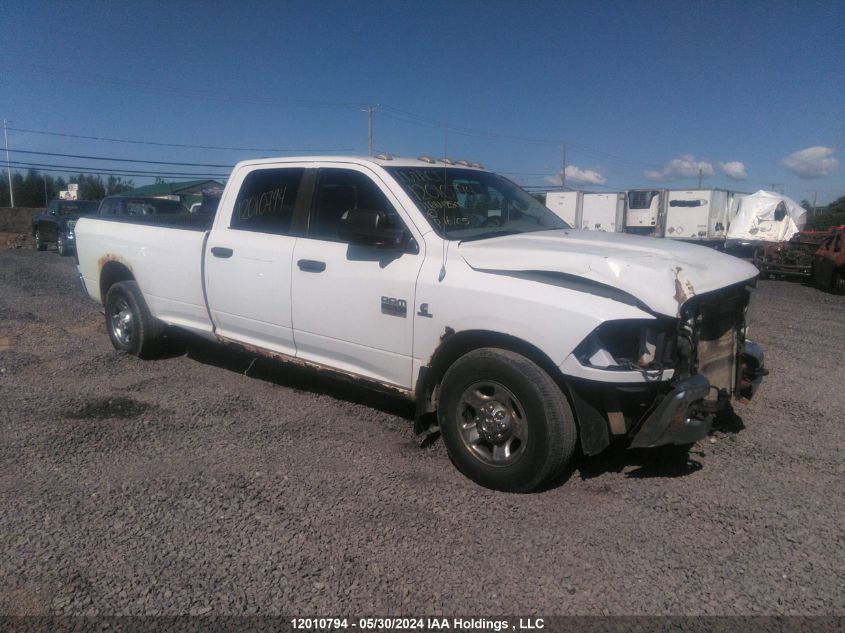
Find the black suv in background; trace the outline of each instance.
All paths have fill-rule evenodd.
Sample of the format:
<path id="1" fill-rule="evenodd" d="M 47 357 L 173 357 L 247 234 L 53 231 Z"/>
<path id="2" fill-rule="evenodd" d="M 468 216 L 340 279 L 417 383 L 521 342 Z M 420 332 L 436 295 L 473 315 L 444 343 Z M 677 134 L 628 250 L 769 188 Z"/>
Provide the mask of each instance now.
<path id="1" fill-rule="evenodd" d="M 71 254 L 75 246 L 75 234 L 74 230 L 77 219 L 82 216 L 91 215 L 96 215 L 99 203 L 95 201 L 79 200 L 54 200 L 49 203 L 45 213 L 37 214 L 32 217 L 32 233 L 34 240 L 34 246 L 38 251 L 43 251 L 50 245 L 54 245 L 60 255 L 65 256 Z"/>

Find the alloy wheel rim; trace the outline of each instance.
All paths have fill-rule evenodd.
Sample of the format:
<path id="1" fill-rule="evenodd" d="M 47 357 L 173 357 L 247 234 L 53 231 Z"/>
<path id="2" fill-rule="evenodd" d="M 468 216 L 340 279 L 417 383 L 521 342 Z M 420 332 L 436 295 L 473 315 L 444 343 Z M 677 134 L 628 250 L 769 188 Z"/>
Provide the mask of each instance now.
<path id="1" fill-rule="evenodd" d="M 130 345 L 134 332 L 134 318 L 130 307 L 126 301 L 122 298 L 118 298 L 115 302 L 111 312 L 109 321 L 112 332 L 116 339 L 123 345 Z"/>
<path id="2" fill-rule="evenodd" d="M 477 459 L 488 465 L 499 466 L 507 466 L 516 462 L 524 453 L 528 438 L 528 425 L 524 407 L 513 393 L 502 384 L 492 381 L 479 381 L 470 385 L 463 393 L 459 401 L 458 416 L 458 425 L 462 441 L 471 454 Z"/>

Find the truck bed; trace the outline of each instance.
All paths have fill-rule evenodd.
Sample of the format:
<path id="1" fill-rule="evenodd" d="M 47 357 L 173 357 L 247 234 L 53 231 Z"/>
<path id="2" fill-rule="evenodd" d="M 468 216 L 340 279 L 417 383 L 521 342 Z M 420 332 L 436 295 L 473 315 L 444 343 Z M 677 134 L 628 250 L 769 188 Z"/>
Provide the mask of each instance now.
<path id="1" fill-rule="evenodd" d="M 136 224 L 148 226 L 154 226 L 174 228 L 197 231 L 209 231 L 214 221 L 214 215 L 205 215 L 189 214 L 185 214 L 167 214 L 140 216 L 99 216 L 95 219 L 110 222 L 115 222 L 123 224 Z"/>
<path id="2" fill-rule="evenodd" d="M 212 328 L 204 300 L 203 251 L 211 218 L 184 215 L 172 216 L 161 215 L 80 219 L 77 226 L 79 267 L 86 290 L 93 299 L 103 303 L 99 285 L 106 267 L 117 272 L 123 266 L 134 276 L 152 312 L 161 319 L 199 333 L 210 333 Z"/>

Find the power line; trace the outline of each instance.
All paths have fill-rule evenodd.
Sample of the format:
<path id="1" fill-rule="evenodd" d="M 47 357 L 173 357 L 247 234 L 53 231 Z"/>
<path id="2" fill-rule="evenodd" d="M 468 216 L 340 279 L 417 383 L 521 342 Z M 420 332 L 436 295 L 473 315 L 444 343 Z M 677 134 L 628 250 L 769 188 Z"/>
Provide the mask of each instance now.
<path id="1" fill-rule="evenodd" d="M 136 92 L 140 92 L 241 103 L 247 103 L 280 107 L 318 107 L 348 109 L 367 108 L 362 102 L 309 100 L 305 99 L 281 100 L 262 97 L 247 97 L 199 89 L 164 85 L 159 82 L 154 83 L 134 81 L 101 75 L 92 75 L 88 73 L 85 78 L 87 83 Z M 379 111 L 382 115 L 407 124 L 440 130 L 446 129 L 455 134 L 477 138 L 549 146 L 561 146 L 565 140 L 554 138 L 544 139 L 497 133 L 455 125 L 392 106 L 382 104 Z M 233 148 L 180 144 L 173 144 L 90 137 L 52 133 L 58 136 L 96 140 L 203 149 L 218 149 L 226 151 L 271 151 L 288 152 L 309 151 L 328 152 L 332 151 L 345 152 L 348 148 L 340 149 L 312 150 L 245 148 Z M 632 161 L 603 151 L 570 142 L 570 146 L 582 154 L 634 169 L 652 168 L 656 165 Z M 17 62 L 17 65 L 69 82 L 69 73 L 44 65 Z M 42 132 L 20 129 L 32 133 Z"/>
<path id="2" fill-rule="evenodd" d="M 571 149 L 576 149 L 577 153 L 592 157 L 624 167 L 635 169 L 650 169 L 658 165 L 642 162 L 629 160 L 601 150 L 594 149 L 578 144 L 566 142 L 560 139 L 541 139 L 516 135 L 490 132 L 477 129 L 453 125 L 447 122 L 437 120 L 387 105 L 381 105 L 381 111 L 382 115 L 400 122 L 431 129 L 446 130 L 459 135 L 484 139 L 547 146 L 560 146 L 566 144 Z"/>
<path id="3" fill-rule="evenodd" d="M 130 175 L 139 177 L 146 176 L 191 176 L 197 178 L 228 178 L 229 174 L 210 174 L 187 172 L 181 172 L 169 171 L 167 172 L 147 170 L 124 170 L 115 168 L 38 163 L 34 163 L 17 161 L 11 161 L 10 164 L 16 167 L 33 168 L 38 168 L 47 171 L 56 171 L 60 170 L 69 171 L 74 171 L 80 173 L 100 173 L 104 174 L 109 173 L 113 175 Z"/>
<path id="4" fill-rule="evenodd" d="M 29 150 L 9 149 L 9 152 L 39 155 L 60 157 L 67 158 L 76 158 L 96 160 L 163 165 L 187 166 L 196 167 L 210 167 L 231 169 L 233 164 L 209 164 L 163 161 L 153 161 L 149 160 L 94 156 L 56 153 L 33 151 Z"/>
<path id="5" fill-rule="evenodd" d="M 321 149 L 311 148 L 262 148 L 214 146 L 159 142 L 91 136 L 30 129 L 8 127 L 9 130 L 25 133 L 62 137 L 122 143 L 154 146 L 231 151 L 280 152 L 286 153 L 309 152 L 342 152 L 353 151 L 353 148 L 325 148 Z"/>
<path id="6" fill-rule="evenodd" d="M 446 130 L 455 134 L 472 137 L 532 144 L 536 144 L 548 146 L 559 146 L 564 142 L 556 139 L 539 139 L 506 134 L 488 132 L 476 129 L 453 125 L 447 122 L 435 120 L 389 106 L 381 105 L 381 114 L 398 121 L 431 129 Z"/>

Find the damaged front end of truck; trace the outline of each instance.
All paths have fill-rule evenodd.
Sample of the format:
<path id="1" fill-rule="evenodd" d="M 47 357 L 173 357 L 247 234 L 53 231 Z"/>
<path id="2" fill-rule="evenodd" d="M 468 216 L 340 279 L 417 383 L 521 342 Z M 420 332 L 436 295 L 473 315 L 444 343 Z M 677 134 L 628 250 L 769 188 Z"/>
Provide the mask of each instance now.
<path id="1" fill-rule="evenodd" d="M 678 317 L 637 322 L 608 320 L 587 337 L 573 354 L 582 366 L 608 371 L 640 371 L 645 381 L 633 383 L 602 383 L 576 378 L 567 381 L 580 426 L 582 450 L 587 455 L 598 454 L 615 439 L 627 439 L 635 448 L 691 444 L 709 435 L 716 415 L 730 407 L 732 400 L 750 400 L 766 375 L 761 347 L 746 338 L 747 312 L 751 289 L 749 285 L 742 283 L 686 299 L 681 305 Z"/>

